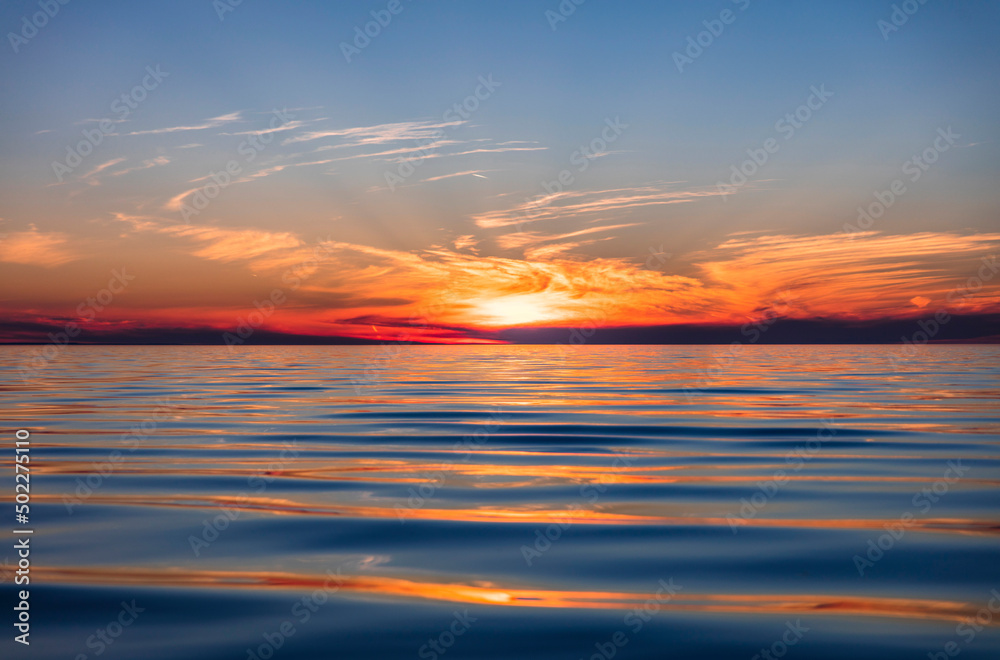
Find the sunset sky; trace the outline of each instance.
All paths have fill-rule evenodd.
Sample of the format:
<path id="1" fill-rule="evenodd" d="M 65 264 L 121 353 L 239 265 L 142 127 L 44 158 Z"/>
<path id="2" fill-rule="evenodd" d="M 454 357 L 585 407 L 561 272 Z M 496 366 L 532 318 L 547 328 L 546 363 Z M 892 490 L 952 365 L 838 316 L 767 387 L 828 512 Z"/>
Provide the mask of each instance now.
<path id="1" fill-rule="evenodd" d="M 44 340 L 47 333 L 78 322 L 81 341 L 182 329 L 231 334 L 259 308 L 254 327 L 291 335 L 458 342 L 495 340 L 507 328 L 744 323 L 770 317 L 853 321 L 916 319 L 942 310 L 967 315 L 1000 313 L 1000 189 L 1000 41 L 1000 4 L 928 2 L 894 25 L 892 2 L 780 3 L 746 0 L 685 3 L 586 1 L 579 5 L 555 0 L 300 2 L 177 0 L 167 3 L 69 1 L 34 29 L 39 2 L 15 0 L 0 7 L 0 82 L 0 341 Z"/>

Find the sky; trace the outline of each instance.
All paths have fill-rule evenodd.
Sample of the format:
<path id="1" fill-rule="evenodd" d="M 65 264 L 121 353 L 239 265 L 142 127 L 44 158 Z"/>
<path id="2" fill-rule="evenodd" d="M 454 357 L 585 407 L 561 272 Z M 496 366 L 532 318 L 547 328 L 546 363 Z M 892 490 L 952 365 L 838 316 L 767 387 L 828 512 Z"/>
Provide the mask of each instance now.
<path id="1" fill-rule="evenodd" d="M 996 255 L 1000 246 L 1000 79 L 1000 2 L 846 0 L 835 3 L 748 0 L 687 2 L 385 0 L 353 1 L 175 0 L 169 3 L 9 0 L 0 11 L 0 341 L 40 341 L 69 327 L 75 342 L 189 331 L 222 343 L 252 341 L 254 334 L 457 343 L 503 341 L 509 330 L 734 325 L 781 319 L 852 323 L 1000 313 Z"/>

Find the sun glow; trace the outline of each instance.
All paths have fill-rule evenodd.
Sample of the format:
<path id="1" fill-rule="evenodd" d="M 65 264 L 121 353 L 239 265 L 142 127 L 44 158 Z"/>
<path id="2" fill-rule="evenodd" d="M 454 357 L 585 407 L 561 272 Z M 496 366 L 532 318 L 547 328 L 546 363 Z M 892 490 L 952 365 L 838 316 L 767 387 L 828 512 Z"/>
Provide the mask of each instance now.
<path id="1" fill-rule="evenodd" d="M 525 295 L 521 294 L 491 299 L 475 303 L 475 308 L 486 325 L 507 327 L 524 325 L 553 319 L 557 316 L 547 303 L 534 294 Z"/>

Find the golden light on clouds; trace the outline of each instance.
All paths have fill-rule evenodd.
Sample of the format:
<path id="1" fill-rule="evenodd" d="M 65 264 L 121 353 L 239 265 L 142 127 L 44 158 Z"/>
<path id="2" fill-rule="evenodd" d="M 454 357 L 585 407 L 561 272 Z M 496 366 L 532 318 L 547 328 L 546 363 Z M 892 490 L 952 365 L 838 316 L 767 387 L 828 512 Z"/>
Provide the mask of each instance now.
<path id="1" fill-rule="evenodd" d="M 0 234 L 0 262 L 32 266 L 39 266 L 50 268 L 66 264 L 78 258 L 77 254 L 69 246 L 70 240 L 66 234 L 59 232 L 40 232 L 33 227 L 28 231 Z"/>
<path id="2" fill-rule="evenodd" d="M 169 223 L 153 218 L 121 215 L 133 238 L 156 237 L 155 249 L 176 252 L 231 274 L 234 281 L 245 281 L 250 274 L 259 300 L 278 288 L 288 302 L 265 323 L 269 330 L 310 335 L 467 341 L 477 333 L 515 327 L 646 326 L 680 324 L 742 324 L 769 314 L 796 319 L 902 319 L 945 307 L 962 312 L 1000 311 L 1000 280 L 987 279 L 976 293 L 948 299 L 1000 246 L 1000 234 L 923 233 L 899 236 L 868 232 L 858 234 L 733 236 L 710 249 L 678 256 L 670 262 L 685 275 L 647 268 L 644 258 L 586 258 L 564 239 L 608 233 L 631 225 L 622 224 L 554 235 L 520 232 L 500 237 L 465 235 L 453 240 L 456 247 L 409 251 L 331 240 L 312 242 L 295 233 Z M 229 328 L 254 305 L 253 298 L 226 293 L 226 285 L 209 282 L 221 303 L 207 308 L 159 306 L 150 298 L 135 306 L 127 297 L 102 317 L 106 323 L 139 323 L 150 326 Z M 0 259 L 14 265 L 32 263 L 53 269 L 74 259 L 64 236 L 31 231 L 7 236 L 0 251 Z M 522 256 L 487 256 L 490 242 L 522 252 Z"/>

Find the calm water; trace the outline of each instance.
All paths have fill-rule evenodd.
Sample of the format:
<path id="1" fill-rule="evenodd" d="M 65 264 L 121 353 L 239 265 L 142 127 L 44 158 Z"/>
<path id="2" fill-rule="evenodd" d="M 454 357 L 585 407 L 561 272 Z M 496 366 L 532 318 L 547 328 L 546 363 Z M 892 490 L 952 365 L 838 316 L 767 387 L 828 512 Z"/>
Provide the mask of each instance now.
<path id="1" fill-rule="evenodd" d="M 906 357 L 898 347 L 747 347 L 730 357 L 728 347 L 605 347 L 563 351 L 555 347 L 265 347 L 234 350 L 205 347 L 70 347 L 26 384 L 15 370 L 37 347 L 1 347 L 5 502 L 11 502 L 14 429 L 31 430 L 32 624 L 30 650 L 11 642 L 12 575 L 4 580 L 3 658 L 445 658 L 752 658 L 762 651 L 785 658 L 926 658 L 947 648 L 969 659 L 1000 658 L 1000 533 L 1000 410 L 997 403 L 1000 350 L 990 347 L 933 347 Z M 17 561 L 10 541 L 0 555 Z"/>

